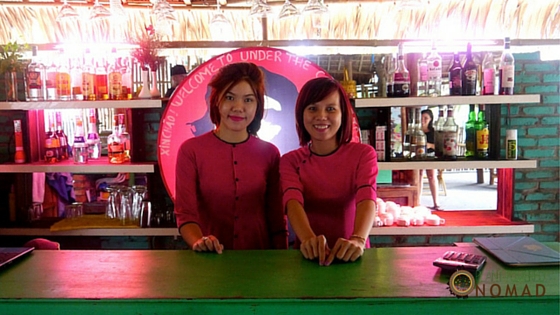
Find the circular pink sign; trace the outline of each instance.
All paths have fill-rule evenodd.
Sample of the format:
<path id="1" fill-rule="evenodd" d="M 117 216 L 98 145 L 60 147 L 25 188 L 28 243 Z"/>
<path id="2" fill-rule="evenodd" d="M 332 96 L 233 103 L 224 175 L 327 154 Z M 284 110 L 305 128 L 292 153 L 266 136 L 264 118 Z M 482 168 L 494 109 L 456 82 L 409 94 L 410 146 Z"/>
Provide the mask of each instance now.
<path id="1" fill-rule="evenodd" d="M 208 84 L 212 77 L 222 66 L 237 62 L 252 62 L 259 66 L 265 74 L 266 84 L 265 116 L 261 128 L 258 133 L 259 137 L 276 145 L 282 154 L 299 147 L 299 142 L 295 128 L 294 108 L 298 93 L 302 86 L 311 78 L 330 76 L 326 71 L 307 59 L 284 50 L 264 47 L 254 47 L 238 49 L 215 57 L 194 69 L 189 74 L 177 88 L 167 105 L 161 120 L 158 138 L 158 160 L 163 181 L 171 198 L 175 201 L 175 173 L 177 152 L 182 143 L 188 139 L 205 133 L 215 129 L 210 119 L 207 99 L 209 94 Z"/>

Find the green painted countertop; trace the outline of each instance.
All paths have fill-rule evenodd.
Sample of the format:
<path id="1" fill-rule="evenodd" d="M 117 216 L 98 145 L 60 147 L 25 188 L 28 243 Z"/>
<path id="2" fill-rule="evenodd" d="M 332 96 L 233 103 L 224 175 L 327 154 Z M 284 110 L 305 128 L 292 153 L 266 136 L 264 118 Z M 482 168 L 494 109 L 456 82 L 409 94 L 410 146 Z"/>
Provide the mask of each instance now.
<path id="1" fill-rule="evenodd" d="M 30 311 L 48 315 L 71 310 L 85 314 L 157 314 L 181 313 L 187 308 L 195 311 L 206 310 L 203 314 L 223 314 L 223 308 L 239 313 L 262 314 L 286 314 L 295 307 L 309 307 L 310 313 L 336 309 L 361 311 L 364 307 L 379 310 L 400 305 L 409 311 L 417 309 L 466 303 L 451 295 L 447 284 L 450 274 L 442 272 L 431 263 L 448 249 L 483 254 L 477 247 L 421 247 L 368 249 L 360 260 L 354 263 L 338 263 L 322 268 L 318 263 L 303 259 L 298 250 L 260 251 L 226 251 L 221 255 L 210 253 L 197 253 L 187 250 L 112 250 L 88 251 L 76 250 L 44 251 L 36 250 L 28 257 L 0 271 L 0 309 L 8 310 L 6 314 L 23 314 Z M 472 292 L 466 301 L 478 301 L 483 305 L 490 303 L 514 310 L 520 310 L 516 304 L 523 304 L 529 310 L 554 311 L 558 309 L 559 289 L 559 267 L 508 268 L 488 256 L 488 262 L 477 279 L 479 288 L 484 288 L 485 294 Z M 506 296 L 506 286 L 517 290 L 516 296 Z"/>

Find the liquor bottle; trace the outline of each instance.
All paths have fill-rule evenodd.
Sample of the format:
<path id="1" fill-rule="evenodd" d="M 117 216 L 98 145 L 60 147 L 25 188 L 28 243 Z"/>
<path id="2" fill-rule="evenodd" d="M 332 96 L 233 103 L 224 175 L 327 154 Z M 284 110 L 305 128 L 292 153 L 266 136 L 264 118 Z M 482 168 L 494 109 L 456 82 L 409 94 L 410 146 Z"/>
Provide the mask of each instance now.
<path id="1" fill-rule="evenodd" d="M 95 74 L 95 78 L 96 96 L 97 100 L 108 100 L 109 98 L 108 83 L 108 79 L 106 63 L 105 58 L 100 58 L 96 61 Z"/>
<path id="2" fill-rule="evenodd" d="M 479 107 L 478 117 L 475 124 L 476 134 L 476 159 L 487 159 L 489 155 L 488 149 L 489 147 L 489 125 L 485 118 L 485 109 L 482 103 Z"/>
<path id="3" fill-rule="evenodd" d="M 434 124 L 435 136 L 435 144 L 434 142 L 435 149 L 435 153 L 436 157 L 441 158 L 443 155 L 443 127 L 445 123 L 445 109 L 443 105 L 439 106 L 438 114 L 438 118 Z"/>
<path id="4" fill-rule="evenodd" d="M 89 114 L 88 133 L 86 142 L 88 147 L 88 158 L 96 160 L 100 158 L 101 154 L 101 143 L 99 135 L 97 130 L 96 113 L 95 109 L 90 109 Z"/>
<path id="5" fill-rule="evenodd" d="M 398 52 L 397 67 L 395 72 L 393 76 L 393 97 L 409 97 L 410 93 L 410 77 L 409 72 L 406 67 L 404 60 L 403 48 L 403 44 L 401 42 L 398 47 Z"/>
<path id="6" fill-rule="evenodd" d="M 455 122 L 453 115 L 453 107 L 448 105 L 447 117 L 446 121 L 443 127 L 443 159 L 448 160 L 457 160 L 457 136 L 458 126 Z"/>
<path id="7" fill-rule="evenodd" d="M 413 129 L 413 133 L 411 139 L 411 153 L 413 159 L 422 160 L 426 158 L 426 136 L 422 129 L 421 114 L 421 108 L 415 108 L 415 125 Z M 412 153 L 412 148 L 414 150 Z"/>
<path id="8" fill-rule="evenodd" d="M 514 58 L 510 50 L 510 38 L 506 36 L 504 44 L 504 49 L 501 56 L 499 68 L 499 95 L 513 95 L 514 85 L 514 69 L 515 71 L 514 62 Z"/>
<path id="9" fill-rule="evenodd" d="M 121 142 L 123 143 L 124 157 L 124 161 L 130 161 L 130 136 L 126 130 L 125 118 L 125 114 L 118 114 L 119 133 L 121 138 Z"/>
<path id="10" fill-rule="evenodd" d="M 469 110 L 468 119 L 465 125 L 465 132 L 466 136 L 465 143 L 466 148 L 465 153 L 465 157 L 470 158 L 475 157 L 476 153 L 476 131 L 475 127 L 477 115 L 476 114 L 476 108 L 474 104 L 469 105 Z"/>
<path id="11" fill-rule="evenodd" d="M 84 58 L 84 64 L 82 68 L 82 92 L 84 96 L 84 100 L 92 101 L 97 99 L 96 94 L 96 82 L 94 61 L 89 50 L 86 51 Z"/>
<path id="12" fill-rule="evenodd" d="M 70 69 L 71 87 L 72 99 L 79 101 L 84 100 L 84 95 L 82 89 L 83 82 L 82 73 L 82 57 L 77 57 L 70 60 Z"/>
<path id="13" fill-rule="evenodd" d="M 390 98 L 395 96 L 394 95 L 394 76 L 395 72 L 397 69 L 397 58 L 395 58 L 391 53 L 391 56 L 387 58 L 389 63 L 386 70 L 386 97 Z"/>
<path id="14" fill-rule="evenodd" d="M 402 153 L 404 158 L 411 158 L 411 153 L 412 153 L 410 145 L 411 145 L 411 139 L 414 132 L 413 127 L 414 129 L 414 114 L 410 115 L 410 110 L 407 110 L 407 122 L 408 120 L 407 126 L 406 133 L 405 131 L 403 142 L 403 149 Z M 410 118 L 409 120 L 408 118 L 409 116 Z"/>
<path id="15" fill-rule="evenodd" d="M 371 77 L 368 82 L 372 87 L 372 91 L 370 95 L 367 97 L 374 98 L 379 96 L 379 90 L 380 90 L 378 85 L 379 81 L 379 77 L 377 69 L 375 62 L 375 55 L 372 54 L 371 61 L 371 73 L 372 73 Z"/>
<path id="16" fill-rule="evenodd" d="M 118 115 L 114 115 L 113 120 L 113 130 L 111 134 L 107 137 L 108 153 L 108 157 L 109 163 L 117 164 L 121 164 L 125 161 L 124 154 L 124 150 L 123 139 L 121 138 L 120 131 L 118 123 Z"/>
<path id="17" fill-rule="evenodd" d="M 76 116 L 75 121 L 75 125 L 74 140 L 72 148 L 73 161 L 77 164 L 82 164 L 87 163 L 88 159 L 88 146 L 85 141 L 83 123 L 81 116 Z"/>
<path id="18" fill-rule="evenodd" d="M 496 79 L 496 68 L 494 62 L 494 55 L 490 51 L 486 53 L 482 62 L 482 95 L 494 95 L 494 91 Z"/>
<path id="19" fill-rule="evenodd" d="M 48 130 L 45 135 L 45 153 L 44 158 L 47 163 L 56 163 L 60 161 L 60 146 L 59 139 L 56 134 L 52 114 L 48 114 Z"/>
<path id="20" fill-rule="evenodd" d="M 59 100 L 71 100 L 71 85 L 69 64 L 68 57 L 67 59 L 62 50 L 61 51 L 59 62 L 56 73 L 55 86 L 56 84 L 56 92 Z"/>
<path id="21" fill-rule="evenodd" d="M 428 96 L 441 96 L 442 71 L 442 58 L 437 51 L 434 40 L 432 44 L 432 49 L 430 54 L 427 58 L 428 72 Z"/>
<path id="22" fill-rule="evenodd" d="M 61 160 L 67 160 L 69 157 L 68 141 L 68 137 L 63 130 L 62 125 L 62 120 L 60 111 L 55 112 L 56 122 L 56 134 L 59 140 L 60 146 L 60 156 Z"/>
<path id="23" fill-rule="evenodd" d="M 122 91 L 123 99 L 128 99 L 128 100 L 132 99 L 132 72 L 130 58 L 128 57 L 124 57 L 124 56 L 119 59 L 120 64 L 121 62 L 122 82 Z"/>
<path id="24" fill-rule="evenodd" d="M 476 95 L 477 80 L 478 70 L 477 66 L 472 57 L 472 47 L 471 43 L 468 43 L 467 48 L 466 59 L 464 64 L 462 68 L 462 95 Z"/>
<path id="25" fill-rule="evenodd" d="M 22 124 L 21 120 L 13 120 L 14 125 L 15 147 L 14 162 L 19 164 L 24 163 L 25 163 L 26 159 L 26 155 L 25 155 L 23 143 Z"/>
<path id="26" fill-rule="evenodd" d="M 58 99 L 57 95 L 56 84 L 57 69 L 57 65 L 56 65 L 53 60 L 50 65 L 46 66 L 45 74 L 46 82 L 45 87 L 46 91 L 46 95 L 45 99 L 48 100 L 56 100 Z"/>
<path id="27" fill-rule="evenodd" d="M 119 59 L 117 55 L 116 48 L 113 48 L 111 54 L 111 60 L 108 69 L 108 79 L 109 99 L 114 100 L 119 100 L 123 99 L 122 94 L 123 96 L 122 85 L 122 73 L 120 64 Z"/>
<path id="28" fill-rule="evenodd" d="M 454 53 L 453 61 L 449 69 L 449 83 L 450 95 L 462 95 L 462 71 L 463 71 L 462 67 L 458 53 Z"/>
<path id="29" fill-rule="evenodd" d="M 40 61 L 37 55 L 38 54 L 38 50 L 37 46 L 33 46 L 32 51 L 32 56 L 31 61 L 27 68 L 26 76 L 27 80 L 27 101 L 43 101 L 45 98 L 45 67 Z"/>
<path id="30" fill-rule="evenodd" d="M 428 90 L 428 61 L 422 53 L 422 56 L 418 59 L 417 66 L 418 77 L 417 80 L 417 96 L 427 96 Z"/>

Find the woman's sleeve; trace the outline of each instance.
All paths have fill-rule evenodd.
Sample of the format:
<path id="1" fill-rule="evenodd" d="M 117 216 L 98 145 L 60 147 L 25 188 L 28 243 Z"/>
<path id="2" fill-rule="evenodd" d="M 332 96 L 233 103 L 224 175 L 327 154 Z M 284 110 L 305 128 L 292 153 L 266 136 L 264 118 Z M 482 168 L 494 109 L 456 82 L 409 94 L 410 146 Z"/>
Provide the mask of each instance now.
<path id="1" fill-rule="evenodd" d="M 188 144 L 183 143 L 180 148 L 178 153 L 176 165 L 176 190 L 175 195 L 174 210 L 176 217 L 177 225 L 179 229 L 186 223 L 199 223 L 198 202 L 197 190 L 198 172 L 196 165 L 196 157 L 192 148 Z"/>
<path id="2" fill-rule="evenodd" d="M 356 183 L 356 187 L 357 191 L 356 196 L 356 204 L 364 200 L 371 200 L 375 201 L 377 198 L 377 189 L 376 182 L 378 173 L 377 154 L 373 147 L 369 146 L 365 146 L 365 148 L 360 156 L 358 164 Z"/>
<path id="3" fill-rule="evenodd" d="M 280 184 L 280 176 L 279 171 L 280 155 L 278 151 L 276 151 L 272 159 L 271 166 L 268 173 L 267 184 L 267 194 L 266 198 L 267 202 L 266 209 L 267 220 L 272 248 L 277 249 L 287 249 L 288 245 L 288 236 L 286 215 L 282 209 L 282 200 Z"/>
<path id="4" fill-rule="evenodd" d="M 294 155 L 288 153 L 280 158 L 280 178 L 282 193 L 282 208 L 285 213 L 287 202 L 292 199 L 298 201 L 302 205 L 304 205 L 303 194 L 303 186 L 300 179 L 296 160 Z"/>

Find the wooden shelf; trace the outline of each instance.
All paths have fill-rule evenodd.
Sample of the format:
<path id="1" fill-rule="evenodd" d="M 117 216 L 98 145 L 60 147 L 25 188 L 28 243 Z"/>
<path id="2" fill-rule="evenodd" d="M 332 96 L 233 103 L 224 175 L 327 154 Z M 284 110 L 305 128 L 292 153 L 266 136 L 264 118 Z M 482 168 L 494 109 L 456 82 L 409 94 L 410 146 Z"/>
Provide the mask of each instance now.
<path id="1" fill-rule="evenodd" d="M 35 110 L 58 109 L 77 109 L 100 108 L 160 108 L 163 102 L 159 99 L 132 99 L 134 100 L 102 101 L 58 101 L 36 102 L 0 102 L 0 110 Z"/>
<path id="2" fill-rule="evenodd" d="M 537 168 L 537 160 L 469 160 L 460 158 L 456 161 L 443 161 L 431 160 L 419 161 L 407 160 L 392 162 L 378 162 L 378 166 L 379 170 L 412 170 L 435 169 L 463 169 L 467 168 L 472 169 L 494 168 L 499 169 L 510 168 L 514 169 L 519 168 Z"/>
<path id="3" fill-rule="evenodd" d="M 367 98 L 355 99 L 355 107 L 358 108 L 383 107 L 405 107 L 426 106 L 449 105 L 488 104 L 505 104 L 528 103 L 541 103 L 541 98 L 540 94 L 525 94 L 523 95 L 493 95 L 471 96 L 453 96 L 431 97 L 416 97 L 394 98 Z"/>
<path id="4" fill-rule="evenodd" d="M 466 211 L 437 211 L 431 212 L 446 220 L 446 224 L 441 226 L 428 226 L 430 225 L 401 227 L 394 225 L 390 227 L 375 227 L 370 230 L 370 235 L 374 236 L 389 235 L 387 236 L 398 235 L 446 235 L 507 234 L 519 234 L 534 233 L 534 225 L 526 222 L 518 221 L 511 221 L 499 215 L 496 211 L 488 210 L 470 210 Z"/>
<path id="5" fill-rule="evenodd" d="M 42 162 L 27 164 L 16 164 L 12 163 L 6 164 L 0 164 L 0 173 L 23 173 L 46 172 L 68 172 L 80 174 L 93 173 L 154 173 L 154 163 L 133 163 L 111 164 L 106 161 L 106 157 L 104 157 L 102 161 L 90 161 L 86 164 L 75 164 L 71 161 L 64 161 L 59 163 L 51 164 Z"/>

